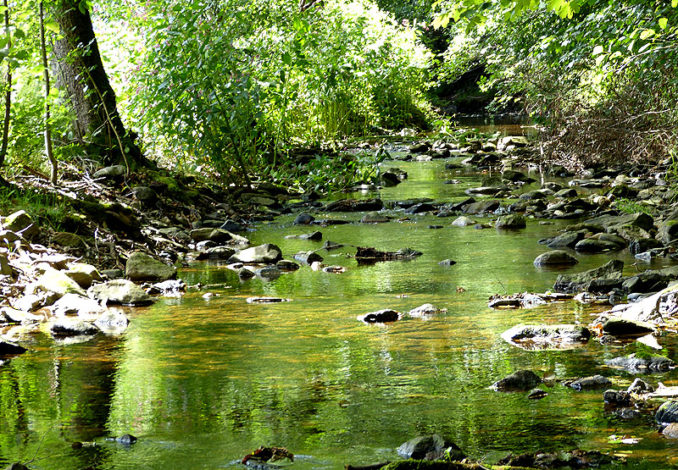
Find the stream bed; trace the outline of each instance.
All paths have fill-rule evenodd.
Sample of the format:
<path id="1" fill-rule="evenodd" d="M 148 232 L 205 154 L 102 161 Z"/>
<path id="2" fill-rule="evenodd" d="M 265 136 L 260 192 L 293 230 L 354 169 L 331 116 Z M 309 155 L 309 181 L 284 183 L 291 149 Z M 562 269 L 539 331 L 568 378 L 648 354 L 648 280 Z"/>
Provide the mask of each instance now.
<path id="1" fill-rule="evenodd" d="M 565 351 L 524 351 L 501 340 L 500 333 L 519 323 L 589 323 L 602 308 L 585 307 L 573 302 L 557 303 L 526 310 L 493 310 L 486 307 L 489 295 L 550 289 L 559 273 L 580 271 L 601 265 L 613 256 L 624 261 L 628 272 L 638 269 L 628 251 L 607 255 L 577 255 L 581 263 L 564 271 L 538 270 L 531 262 L 547 248 L 536 243 L 572 221 L 556 221 L 546 226 L 529 219 L 527 229 L 516 231 L 451 227 L 452 219 L 410 214 L 407 220 L 372 225 L 357 223 L 363 214 L 327 214 L 353 223 L 320 228 L 323 241 L 288 239 L 284 236 L 308 233 L 317 228 L 293 226 L 294 214 L 259 224 L 248 236 L 253 244 L 272 243 L 279 246 L 288 260 L 298 251 L 319 250 L 325 240 L 389 251 L 407 247 L 424 252 L 418 259 L 357 266 L 350 247 L 330 252 L 319 251 L 327 264 L 347 267 L 343 275 L 314 271 L 307 266 L 269 282 L 257 278 L 241 283 L 236 273 L 219 264 L 196 263 L 178 274 L 186 283 L 222 286 L 163 300 L 148 308 L 130 310 L 131 325 L 121 338 L 98 337 L 87 343 L 64 345 L 39 336 L 30 351 L 0 368 L 0 464 L 32 460 L 31 469 L 238 469 L 242 457 L 261 445 L 284 446 L 295 454 L 294 469 L 341 469 L 345 464 L 362 465 L 397 459 L 396 447 L 414 436 L 436 432 L 449 438 L 473 458 L 492 463 L 509 453 L 576 449 L 597 450 L 629 457 L 627 468 L 668 468 L 678 465 L 678 443 L 659 435 L 650 414 L 628 422 L 603 409 L 602 391 L 578 392 L 558 384 L 541 387 L 549 393 L 543 400 L 528 400 L 525 393 L 496 393 L 487 386 L 517 369 L 531 369 L 541 376 L 561 379 L 600 374 L 610 377 L 618 388 L 627 388 L 634 376 L 605 366 L 604 359 L 651 349 L 642 344 L 602 345 L 595 341 L 582 348 Z M 346 197 L 380 197 L 385 202 L 424 197 L 445 202 L 465 199 L 464 189 L 480 185 L 483 175 L 467 170 L 445 170 L 446 159 L 427 162 L 386 162 L 407 172 L 410 177 L 396 187 Z M 356 316 L 386 307 L 405 312 L 427 302 L 448 311 L 429 319 L 407 318 L 386 326 L 363 324 Z M 678 371 L 645 377 L 652 384 L 678 385 Z M 281 304 L 255 305 L 245 302 L 250 296 L 272 296 L 292 299 Z M 676 337 L 660 337 L 661 354 L 676 359 Z M 130 448 L 104 439 L 128 432 L 140 439 Z M 623 444 L 612 436 L 636 438 L 636 444 Z M 439 266 L 439 260 L 454 259 L 454 266 Z M 404 217 L 403 211 L 385 211 L 389 216 Z M 83 448 L 71 448 L 74 441 L 87 443 Z M 442 184 L 453 177 L 460 184 Z M 204 292 L 216 294 L 205 300 Z"/>

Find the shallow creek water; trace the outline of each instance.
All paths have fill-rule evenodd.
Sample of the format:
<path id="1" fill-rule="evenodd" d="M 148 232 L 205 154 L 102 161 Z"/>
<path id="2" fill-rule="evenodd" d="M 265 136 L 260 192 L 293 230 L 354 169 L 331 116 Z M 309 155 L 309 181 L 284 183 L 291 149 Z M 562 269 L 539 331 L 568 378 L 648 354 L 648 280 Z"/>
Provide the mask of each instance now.
<path id="1" fill-rule="evenodd" d="M 495 311 L 487 308 L 487 297 L 496 293 L 549 290 L 559 272 L 534 269 L 531 261 L 545 250 L 536 240 L 554 234 L 566 221 L 544 226 L 531 219 L 525 231 L 502 231 L 450 227 L 451 220 L 415 215 L 408 221 L 374 225 L 357 224 L 361 214 L 328 214 L 357 223 L 321 228 L 325 240 L 389 250 L 410 247 L 425 253 L 413 261 L 357 266 L 348 249 L 323 254 L 326 263 L 346 266 L 345 274 L 318 273 L 305 266 L 270 283 L 255 279 L 241 284 L 235 273 L 220 265 L 196 264 L 179 272 L 186 283 L 225 284 L 207 301 L 199 291 L 130 312 L 132 323 L 121 339 L 101 338 L 85 343 L 65 346 L 38 336 L 30 351 L 0 369 L 0 463 L 32 460 L 32 469 L 200 469 L 239 468 L 239 459 L 262 444 L 285 446 L 296 455 L 294 469 L 340 469 L 346 464 L 366 464 L 396 459 L 395 447 L 416 435 L 435 432 L 448 436 L 472 458 L 492 461 L 512 452 L 582 448 L 628 455 L 630 468 L 667 468 L 677 464 L 678 443 L 659 436 L 650 416 L 628 423 L 603 410 L 602 391 L 577 392 L 557 384 L 544 388 L 550 394 L 542 400 L 529 401 L 524 393 L 502 394 L 487 389 L 491 383 L 521 367 L 562 378 L 599 374 L 610 376 L 619 387 L 626 387 L 634 377 L 604 366 L 604 359 L 649 349 L 642 344 L 602 345 L 594 341 L 585 347 L 567 351 L 525 351 L 502 342 L 499 334 L 519 322 L 589 322 L 596 312 L 569 302 L 527 310 Z M 445 161 L 386 163 L 409 172 L 408 181 L 377 193 L 385 202 L 427 196 L 439 201 L 462 200 L 466 188 L 479 185 L 481 175 L 444 169 Z M 293 216 L 284 216 L 248 234 L 253 243 L 277 243 L 289 260 L 296 251 L 319 249 L 323 243 L 283 238 L 287 235 L 311 232 L 313 228 L 292 226 Z M 405 311 L 425 303 L 447 308 L 448 312 L 427 320 L 408 318 L 387 326 L 365 325 L 355 316 L 385 307 Z M 610 256 L 578 256 L 581 263 L 566 272 L 576 272 L 603 264 Z M 262 295 L 290 298 L 291 302 L 273 305 L 250 305 L 244 299 Z M 139 436 L 139 443 L 126 448 L 104 438 L 127 433 Z M 677 372 L 647 377 L 651 383 L 677 384 Z M 675 359 L 676 338 L 660 338 L 663 353 Z M 614 443 L 610 436 L 631 435 L 641 440 L 633 445 Z M 629 254 L 619 252 L 629 272 L 636 269 Z M 92 446 L 72 450 L 72 441 L 94 442 Z M 450 257 L 458 264 L 443 268 L 437 262 Z M 459 185 L 443 185 L 444 179 L 460 179 Z"/>

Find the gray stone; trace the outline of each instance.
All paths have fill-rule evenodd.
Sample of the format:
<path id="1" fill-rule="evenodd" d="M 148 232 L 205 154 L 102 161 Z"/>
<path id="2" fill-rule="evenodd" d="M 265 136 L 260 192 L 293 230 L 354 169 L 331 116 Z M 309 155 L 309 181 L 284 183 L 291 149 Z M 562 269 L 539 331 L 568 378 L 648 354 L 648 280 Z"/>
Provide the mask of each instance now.
<path id="1" fill-rule="evenodd" d="M 412 317 L 428 317 L 428 316 L 446 312 L 448 310 L 438 308 L 431 304 L 427 303 L 413 309 L 408 312 L 408 315 Z"/>
<path id="2" fill-rule="evenodd" d="M 152 188 L 145 186 L 137 186 L 132 189 L 132 192 L 135 198 L 143 203 L 149 204 L 154 203 L 157 199 L 157 194 Z"/>
<path id="3" fill-rule="evenodd" d="M 576 243 L 574 247 L 577 252 L 593 254 L 594 253 L 601 253 L 611 251 L 617 251 L 625 247 L 618 244 L 608 240 L 592 238 L 586 238 Z"/>
<path id="4" fill-rule="evenodd" d="M 464 459 L 465 455 L 458 446 L 436 434 L 425 436 L 419 436 L 404 443 L 398 447 L 397 451 L 398 455 L 405 459 L 422 460 L 437 460 L 458 461 Z"/>
<path id="5" fill-rule="evenodd" d="M 525 349 L 534 349 L 567 348 L 580 343 L 582 344 L 587 342 L 591 336 L 590 330 L 582 326 L 565 324 L 553 325 L 529 325 L 519 324 L 504 332 L 501 336 L 505 341 Z"/>
<path id="6" fill-rule="evenodd" d="M 604 362 L 609 366 L 622 368 L 631 373 L 648 372 L 664 372 L 672 369 L 675 365 L 674 361 L 664 356 L 639 356 L 634 353 L 630 355 L 614 358 Z"/>
<path id="7" fill-rule="evenodd" d="M 13 270 L 9 263 L 9 262 L 8 258 L 6 254 L 0 253 L 0 275 L 5 276 L 13 276 Z"/>
<path id="8" fill-rule="evenodd" d="M 470 188 L 465 191 L 466 194 L 471 195 L 489 195 L 493 196 L 498 194 L 509 189 L 504 186 L 484 186 L 482 187 Z"/>
<path id="9" fill-rule="evenodd" d="M 495 228 L 500 229 L 518 229 L 526 227 L 526 222 L 525 217 L 519 214 L 510 214 L 498 218 L 495 224 Z"/>
<path id="10" fill-rule="evenodd" d="M 588 291 L 592 282 L 601 280 L 621 280 L 624 262 L 617 260 L 612 260 L 599 267 L 580 273 L 568 275 L 559 275 L 555 283 L 554 288 L 555 292 L 560 292 L 571 293 L 579 291 Z"/>
<path id="11" fill-rule="evenodd" d="M 34 285 L 34 290 L 57 294 L 57 298 L 69 293 L 73 293 L 85 296 L 85 292 L 77 282 L 72 279 L 64 272 L 49 268 L 37 280 Z"/>
<path id="12" fill-rule="evenodd" d="M 293 258 L 303 264 L 309 265 L 315 262 L 323 262 L 323 257 L 313 251 L 303 251 L 295 254 Z"/>
<path id="13" fill-rule="evenodd" d="M 235 253 L 235 249 L 229 247 L 223 246 L 215 246 L 208 249 L 199 253 L 196 257 L 197 260 L 211 260 L 215 261 L 220 260 L 226 261 L 230 259 L 233 254 Z"/>
<path id="14" fill-rule="evenodd" d="M 177 272 L 176 268 L 168 265 L 158 260 L 143 252 L 134 252 L 129 257 L 126 263 L 125 272 L 125 276 L 129 279 L 136 282 L 144 281 L 161 282 L 175 277 Z"/>
<path id="15" fill-rule="evenodd" d="M 271 281 L 276 279 L 282 275 L 282 271 L 275 266 L 267 266 L 262 268 L 255 271 L 256 275 L 264 280 Z"/>
<path id="16" fill-rule="evenodd" d="M 76 234 L 67 232 L 56 232 L 52 238 L 52 242 L 63 247 L 76 248 L 80 247 L 84 244 L 82 238 Z"/>
<path id="17" fill-rule="evenodd" d="M 84 263 L 77 263 L 72 265 L 65 273 L 65 274 L 76 282 L 82 287 L 86 289 L 90 287 L 94 281 L 101 281 L 102 277 L 94 266 Z"/>
<path id="18" fill-rule="evenodd" d="M 287 260 L 281 260 L 276 263 L 276 267 L 281 270 L 284 271 L 295 271 L 299 269 L 300 268 L 299 264 L 295 263 L 295 262 Z"/>
<path id="19" fill-rule="evenodd" d="M 603 399 L 605 403 L 609 405 L 620 406 L 631 406 L 631 397 L 629 393 L 625 391 L 606 390 L 603 394 Z"/>
<path id="20" fill-rule="evenodd" d="M 116 279 L 111 281 L 93 286 L 87 292 L 88 296 L 104 304 L 118 304 L 136 306 L 147 305 L 153 303 L 153 299 L 142 289 L 131 281 L 120 279 Z"/>
<path id="21" fill-rule="evenodd" d="M 569 266 L 577 264 L 578 260 L 567 252 L 560 250 L 554 250 L 542 254 L 537 257 L 533 262 L 534 266 L 538 267 L 551 266 Z"/>
<path id="22" fill-rule="evenodd" d="M 654 331 L 652 325 L 642 322 L 615 317 L 610 317 L 603 325 L 603 332 L 615 336 L 643 336 Z"/>
<path id="23" fill-rule="evenodd" d="M 639 378 L 636 378 L 630 386 L 628 387 L 627 392 L 630 393 L 640 394 L 645 393 L 650 393 L 654 391 L 654 388 L 652 387 L 646 382 Z"/>
<path id="24" fill-rule="evenodd" d="M 240 224 L 234 221 L 229 219 L 219 226 L 220 229 L 225 230 L 232 233 L 239 233 L 245 231 L 245 228 Z"/>
<path id="25" fill-rule="evenodd" d="M 369 212 L 362 217 L 360 221 L 362 223 L 386 223 L 390 221 L 388 217 L 378 212 Z"/>
<path id="26" fill-rule="evenodd" d="M 328 212 L 352 212 L 375 211 L 380 211 L 383 207 L 383 202 L 379 199 L 369 199 L 365 200 L 349 199 L 344 199 L 342 200 L 334 201 L 327 204 L 324 209 Z"/>
<path id="27" fill-rule="evenodd" d="M 655 415 L 655 419 L 658 424 L 678 423 L 678 401 L 671 400 L 662 404 L 657 411 Z"/>
<path id="28" fill-rule="evenodd" d="M 13 213 L 4 218 L 3 225 L 6 230 L 19 234 L 25 238 L 30 239 L 39 233 L 40 229 L 34 222 L 31 216 L 25 210 L 20 210 Z"/>
<path id="29" fill-rule="evenodd" d="M 479 201 L 467 204 L 463 207 L 462 211 L 467 214 L 479 214 L 487 212 L 492 212 L 497 209 L 500 205 L 500 201 L 496 200 L 485 200 L 483 201 Z"/>
<path id="30" fill-rule="evenodd" d="M 126 175 L 127 171 L 125 165 L 112 165 L 114 166 L 105 167 L 99 170 L 94 173 L 93 178 L 116 179 L 122 178 Z"/>
<path id="31" fill-rule="evenodd" d="M 568 382 L 568 386 L 574 389 L 579 391 L 596 389 L 608 387 L 612 385 L 612 382 L 607 378 L 603 376 L 599 375 L 577 379 L 569 383 Z"/>
<path id="32" fill-rule="evenodd" d="M 476 224 L 476 221 L 468 217 L 464 216 L 461 216 L 457 218 L 451 223 L 452 226 L 461 227 L 471 226 Z"/>
<path id="33" fill-rule="evenodd" d="M 71 336 L 87 336 L 96 334 L 99 330 L 92 324 L 76 318 L 63 317 L 58 319 L 51 323 L 50 328 L 49 328 L 52 335 L 56 337 Z"/>
<path id="34" fill-rule="evenodd" d="M 115 269 L 102 270 L 101 273 L 102 276 L 108 279 L 119 279 L 124 277 L 124 273 L 121 269 L 113 268 Z"/>
<path id="35" fill-rule="evenodd" d="M 541 383 L 542 379 L 533 372 L 529 370 L 519 370 L 492 384 L 491 388 L 496 391 L 506 392 L 513 391 L 529 391 Z"/>
<path id="36" fill-rule="evenodd" d="M 82 319 L 92 319 L 97 317 L 106 310 L 97 301 L 81 295 L 69 293 L 60 298 L 60 299 L 51 306 L 51 310 L 55 316 L 65 316 L 71 314 L 75 314 Z"/>
<path id="37" fill-rule="evenodd" d="M 455 265 L 457 262 L 451 259 L 447 259 L 440 261 L 438 264 L 441 266 L 449 267 Z"/>
<path id="38" fill-rule="evenodd" d="M 674 422 L 668 424 L 662 431 L 662 435 L 666 436 L 667 438 L 674 439 L 678 439 L 678 423 Z"/>
<path id="39" fill-rule="evenodd" d="M 233 263 L 238 262 L 248 264 L 268 264 L 275 263 L 282 259 L 282 252 L 278 246 L 271 244 L 264 244 L 261 245 L 242 250 L 231 256 L 229 262 Z"/>
<path id="40" fill-rule="evenodd" d="M 297 215 L 295 219 L 294 220 L 294 225 L 308 225 L 312 223 L 315 219 L 312 215 L 306 213 L 302 213 L 298 215 Z"/>
<path id="41" fill-rule="evenodd" d="M 166 297 L 178 297 L 182 295 L 186 290 L 186 285 L 184 281 L 180 279 L 176 279 L 172 280 L 168 280 L 161 282 L 153 284 L 148 290 L 147 288 L 147 293 L 151 295 L 160 295 Z"/>
<path id="42" fill-rule="evenodd" d="M 550 248 L 554 249 L 569 248 L 573 248 L 578 242 L 584 238 L 585 232 L 583 231 L 569 231 L 548 240 L 545 244 Z"/>

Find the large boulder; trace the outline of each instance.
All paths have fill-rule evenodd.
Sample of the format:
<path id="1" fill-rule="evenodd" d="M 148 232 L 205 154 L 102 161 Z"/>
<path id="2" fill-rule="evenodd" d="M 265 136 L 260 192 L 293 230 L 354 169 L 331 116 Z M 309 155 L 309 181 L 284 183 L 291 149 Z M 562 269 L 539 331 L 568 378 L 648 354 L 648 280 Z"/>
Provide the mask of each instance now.
<path id="1" fill-rule="evenodd" d="M 526 349 L 560 349 L 573 347 L 578 344 L 582 344 L 587 342 L 591 336 L 590 330 L 582 326 L 565 324 L 553 325 L 529 325 L 519 324 L 504 332 L 501 336 L 504 340 L 516 346 Z"/>
<path id="2" fill-rule="evenodd" d="M 431 435 L 419 436 L 408 441 L 399 446 L 397 450 L 398 455 L 406 459 L 427 460 L 437 460 L 445 458 L 452 460 L 462 460 L 465 456 L 459 447 L 437 434 Z"/>
<path id="3" fill-rule="evenodd" d="M 535 259 L 533 263 L 535 267 L 569 266 L 577 264 L 578 260 L 567 252 L 562 250 L 553 250 L 540 255 Z"/>
<path id="4" fill-rule="evenodd" d="M 106 310 L 96 300 L 76 294 L 70 293 L 63 296 L 50 307 L 54 316 L 64 316 L 74 314 L 83 319 L 88 320 L 95 319 Z"/>
<path id="5" fill-rule="evenodd" d="M 86 289 L 90 287 L 94 281 L 101 281 L 102 279 L 97 269 L 92 265 L 84 263 L 75 263 L 64 273 L 76 282 L 82 287 Z"/>
<path id="6" fill-rule="evenodd" d="M 0 357 L 2 357 L 22 354 L 27 351 L 25 347 L 6 341 L 0 341 Z"/>
<path id="7" fill-rule="evenodd" d="M 63 317 L 57 319 L 51 323 L 49 328 L 52 335 L 56 337 L 73 336 L 87 336 L 96 334 L 99 330 L 93 325 L 80 319 L 76 318 Z"/>
<path id="8" fill-rule="evenodd" d="M 519 370 L 492 384 L 491 388 L 496 391 L 506 392 L 515 391 L 527 391 L 532 389 L 541 383 L 542 379 L 533 372 L 529 370 Z"/>
<path id="9" fill-rule="evenodd" d="M 234 263 L 238 262 L 248 264 L 273 264 L 282 259 L 283 258 L 281 249 L 275 245 L 271 244 L 264 244 L 242 250 L 236 253 L 229 258 L 229 262 Z"/>
<path id="10" fill-rule="evenodd" d="M 120 279 L 116 279 L 111 281 L 93 286 L 87 292 L 88 296 L 104 304 L 117 304 L 135 306 L 150 305 L 154 300 L 142 289 L 131 281 Z"/>
<path id="11" fill-rule="evenodd" d="M 85 296 L 85 292 L 83 289 L 76 281 L 72 279 L 64 272 L 49 268 L 37 280 L 31 287 L 33 292 L 40 291 L 54 294 L 57 298 L 69 293 L 73 293 Z"/>
<path id="12" fill-rule="evenodd" d="M 134 252 L 129 257 L 126 263 L 125 272 L 125 276 L 129 279 L 136 282 L 144 281 L 161 282 L 176 277 L 177 271 L 175 267 L 166 264 L 158 260 L 143 252 Z"/>
<path id="13" fill-rule="evenodd" d="M 665 424 L 674 423 L 678 422 L 678 401 L 672 400 L 664 403 L 660 406 L 655 415 L 655 419 L 658 424 Z"/>
<path id="14" fill-rule="evenodd" d="M 642 336 L 653 332 L 654 328 L 653 326 L 644 322 L 637 321 L 616 317 L 611 317 L 602 325 L 603 332 L 615 336 Z"/>
<path id="15" fill-rule="evenodd" d="M 553 288 L 557 292 L 571 293 L 581 291 L 588 291 L 593 281 L 598 281 L 602 279 L 611 280 L 621 280 L 624 262 L 617 260 L 612 260 L 599 267 L 581 273 L 566 275 L 559 275 Z"/>
<path id="16" fill-rule="evenodd" d="M 555 237 L 545 240 L 545 244 L 550 248 L 554 249 L 569 248 L 573 248 L 578 242 L 584 238 L 586 232 L 581 230 L 579 231 L 568 231 L 561 234 Z"/>
<path id="17" fill-rule="evenodd" d="M 518 229 L 526 227 L 526 221 L 525 217 L 519 214 L 510 214 L 498 218 L 495 224 L 495 228 L 500 229 Z"/>
<path id="18" fill-rule="evenodd" d="M 34 222 L 31 216 L 25 210 L 20 210 L 5 217 L 3 223 L 5 229 L 11 232 L 19 233 L 25 238 L 29 239 L 36 235 L 40 230 L 38 226 Z"/>

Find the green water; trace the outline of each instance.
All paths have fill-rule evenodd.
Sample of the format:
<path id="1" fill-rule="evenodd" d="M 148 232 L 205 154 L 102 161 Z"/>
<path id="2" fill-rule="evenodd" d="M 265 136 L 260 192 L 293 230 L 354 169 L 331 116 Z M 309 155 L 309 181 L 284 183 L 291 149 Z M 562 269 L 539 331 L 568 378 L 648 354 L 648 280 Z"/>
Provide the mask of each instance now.
<path id="1" fill-rule="evenodd" d="M 605 367 L 604 359 L 648 348 L 637 343 L 624 346 L 591 344 L 568 351 L 523 351 L 500 340 L 500 333 L 519 322 L 589 322 L 596 312 L 568 302 L 529 310 L 494 311 L 487 308 L 487 297 L 495 293 L 548 290 L 559 272 L 534 269 L 531 261 L 545 250 L 536 240 L 554 234 L 562 222 L 545 226 L 531 219 L 526 230 L 511 232 L 450 227 L 451 219 L 412 215 L 410 220 L 377 225 L 353 224 L 321 228 L 325 240 L 388 250 L 410 247 L 425 253 L 413 261 L 357 266 L 348 249 L 324 254 L 326 264 L 346 266 L 345 274 L 330 274 L 303 268 L 271 282 L 254 279 L 241 284 L 235 273 L 219 265 L 197 264 L 179 273 L 188 283 L 222 284 L 208 301 L 197 291 L 178 299 L 164 299 L 149 308 L 130 311 L 131 325 L 121 338 L 100 337 L 87 343 L 64 346 L 38 335 L 28 353 L 0 368 L 0 463 L 32 460 L 32 469 L 203 469 L 238 468 L 240 458 L 261 445 L 285 446 L 297 456 L 293 469 L 340 469 L 346 464 L 366 464 L 396 459 L 395 447 L 418 434 L 437 432 L 447 436 L 474 458 L 491 461 L 508 453 L 576 448 L 593 449 L 630 456 L 629 468 L 665 468 L 676 463 L 677 443 L 659 436 L 649 416 L 628 423 L 604 411 L 601 392 L 576 392 L 559 385 L 544 388 L 550 393 L 544 400 L 530 401 L 522 394 L 499 394 L 486 387 L 520 367 L 563 378 L 602 373 L 622 387 L 626 387 L 634 377 Z M 443 161 L 398 163 L 411 177 L 399 186 L 382 190 L 380 196 L 386 201 L 428 196 L 442 202 L 463 199 L 463 189 L 479 184 L 480 175 L 445 170 Z M 287 235 L 309 233 L 313 228 L 292 226 L 293 216 L 284 216 L 248 235 L 254 243 L 277 243 L 289 260 L 296 251 L 318 249 L 323 243 L 283 238 Z M 356 320 L 357 315 L 386 307 L 404 311 L 430 302 L 449 311 L 427 320 L 408 318 L 387 326 L 366 325 Z M 273 305 L 247 305 L 245 298 L 262 295 L 290 298 L 291 302 Z M 582 256 L 571 272 L 603 264 L 608 256 Z M 104 438 L 127 433 L 137 435 L 140 441 L 128 449 Z M 642 439 L 635 445 L 609 443 L 609 436 L 629 434 Z M 675 358 L 676 338 L 660 338 L 664 354 Z M 677 373 L 648 377 L 651 383 L 675 384 Z M 95 446 L 72 450 L 72 441 L 94 442 Z M 361 214 L 328 214 L 356 222 Z M 437 262 L 450 257 L 458 264 L 443 268 Z M 442 180 L 460 178 L 460 185 L 443 185 Z M 624 252 L 617 255 L 630 265 L 633 260 Z"/>

